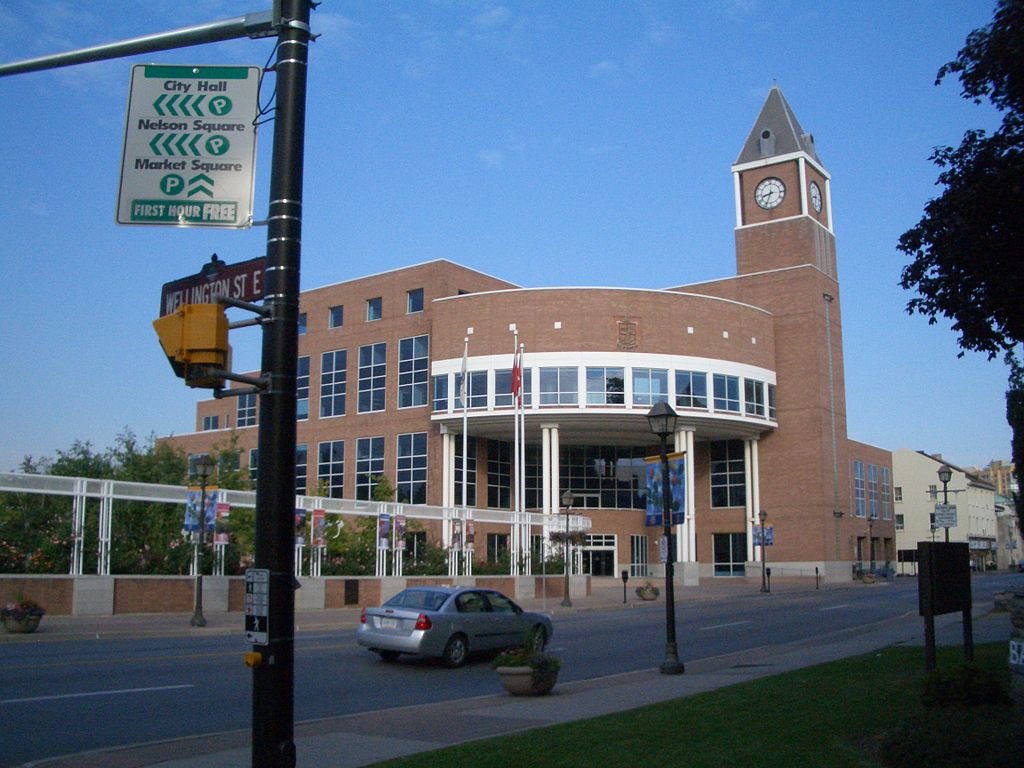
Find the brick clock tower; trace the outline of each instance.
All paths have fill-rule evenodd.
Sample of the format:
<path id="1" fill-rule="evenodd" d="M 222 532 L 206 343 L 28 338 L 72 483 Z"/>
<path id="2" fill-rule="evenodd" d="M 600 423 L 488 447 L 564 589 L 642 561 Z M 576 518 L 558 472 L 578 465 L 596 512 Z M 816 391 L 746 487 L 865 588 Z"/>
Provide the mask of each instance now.
<path id="1" fill-rule="evenodd" d="M 736 214 L 736 245 L 737 275 L 810 263 L 832 278 L 837 278 L 831 202 L 830 177 L 817 155 L 812 134 L 804 132 L 779 87 L 773 86 L 732 170 L 734 179 Z"/>
<path id="2" fill-rule="evenodd" d="M 833 233 L 830 178 L 817 153 L 812 135 L 804 131 L 780 89 L 775 85 L 770 91 L 732 169 L 736 211 L 736 277 L 681 288 L 734 299 L 772 312 L 775 338 L 778 428 L 760 436 L 760 506 L 774 525 L 776 539 L 772 554 L 777 562 L 803 561 L 811 552 L 833 578 L 847 577 L 856 522 L 851 519 L 849 448 L 847 438 L 842 337 L 835 240 Z"/>

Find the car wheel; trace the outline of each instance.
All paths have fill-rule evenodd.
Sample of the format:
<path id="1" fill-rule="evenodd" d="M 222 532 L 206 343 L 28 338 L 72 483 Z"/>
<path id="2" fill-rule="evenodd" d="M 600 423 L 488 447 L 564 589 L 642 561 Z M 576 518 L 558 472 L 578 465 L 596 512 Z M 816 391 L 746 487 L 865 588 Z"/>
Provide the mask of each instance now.
<path id="1" fill-rule="evenodd" d="M 547 636 L 544 627 L 540 625 L 535 625 L 530 631 L 528 638 L 528 644 L 531 649 L 539 652 L 544 650 L 547 642 Z"/>
<path id="2" fill-rule="evenodd" d="M 466 637 L 460 634 L 456 634 L 451 637 L 445 647 L 441 658 L 444 665 L 450 668 L 456 668 L 461 666 L 466 663 L 468 656 L 469 649 Z"/>
<path id="3" fill-rule="evenodd" d="M 398 659 L 399 655 L 399 652 L 390 650 L 380 650 L 378 652 L 382 660 L 386 662 L 392 662 Z"/>

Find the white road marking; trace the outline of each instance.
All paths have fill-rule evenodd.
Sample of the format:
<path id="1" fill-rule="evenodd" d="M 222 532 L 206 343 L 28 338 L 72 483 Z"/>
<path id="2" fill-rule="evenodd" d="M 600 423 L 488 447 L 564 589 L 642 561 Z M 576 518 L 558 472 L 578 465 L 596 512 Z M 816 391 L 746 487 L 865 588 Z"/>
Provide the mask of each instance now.
<path id="1" fill-rule="evenodd" d="M 832 606 L 819 609 L 820 612 L 835 610 L 843 608 L 849 607 L 849 604 L 842 604 L 840 605 Z"/>
<path id="2" fill-rule="evenodd" d="M 136 693 L 140 693 L 160 691 L 193 688 L 191 684 L 179 685 L 103 691 L 90 692 L 12 699 L 0 700 L 0 705 L 55 700 Z"/>
<path id="3" fill-rule="evenodd" d="M 739 626 L 753 623 L 752 620 L 743 620 L 745 621 L 740 621 L 729 623 L 698 628 L 699 631 L 710 630 Z"/>

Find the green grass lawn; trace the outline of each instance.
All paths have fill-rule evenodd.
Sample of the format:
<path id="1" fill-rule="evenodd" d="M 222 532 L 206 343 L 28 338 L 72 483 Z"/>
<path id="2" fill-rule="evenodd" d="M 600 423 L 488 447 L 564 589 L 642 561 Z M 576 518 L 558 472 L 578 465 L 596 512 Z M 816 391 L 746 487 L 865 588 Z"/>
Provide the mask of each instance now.
<path id="1" fill-rule="evenodd" d="M 467 744 L 378 764 L 384 766 L 475 768 L 542 765 L 588 768 L 603 766 L 768 768 L 820 768 L 854 766 L 877 767 L 877 737 L 904 717 L 922 712 L 920 693 L 925 676 L 923 648 L 895 647 L 877 652 L 617 714 Z M 1007 670 L 1006 643 L 976 646 L 975 664 L 1005 677 Z M 938 667 L 942 669 L 963 664 L 963 648 L 938 648 Z"/>

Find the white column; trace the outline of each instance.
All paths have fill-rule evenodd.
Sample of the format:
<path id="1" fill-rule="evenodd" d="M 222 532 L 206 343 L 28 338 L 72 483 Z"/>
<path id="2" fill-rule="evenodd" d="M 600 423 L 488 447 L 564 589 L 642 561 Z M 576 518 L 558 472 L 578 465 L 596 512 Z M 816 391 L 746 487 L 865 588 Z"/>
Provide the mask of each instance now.
<path id="1" fill-rule="evenodd" d="M 685 470 L 685 487 L 686 500 L 685 523 L 680 536 L 682 540 L 681 562 L 697 562 L 696 537 L 695 495 L 695 443 L 693 430 L 682 430 L 676 434 L 676 451 L 685 451 L 686 455 Z"/>
<path id="2" fill-rule="evenodd" d="M 755 524 L 760 525 L 759 513 L 761 512 L 760 495 L 759 461 L 758 438 L 753 438 L 749 441 L 750 447 L 751 469 L 751 490 L 753 518 L 756 521 Z M 764 550 L 758 546 L 758 560 L 763 559 Z"/>
<path id="3" fill-rule="evenodd" d="M 542 455 L 542 489 L 541 512 L 546 515 L 552 513 L 551 504 L 550 454 L 550 425 L 541 425 Z"/>
<path id="4" fill-rule="evenodd" d="M 753 540 L 753 527 L 756 513 L 753 506 L 751 452 L 752 440 L 744 439 L 745 499 L 746 536 L 747 552 L 746 558 L 748 562 L 755 560 L 755 556 Z"/>
<path id="5" fill-rule="evenodd" d="M 550 450 L 551 504 L 551 508 L 557 511 L 560 509 L 560 499 L 562 490 L 559 486 L 560 480 L 560 453 L 559 428 L 557 424 L 549 427 Z"/>

